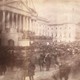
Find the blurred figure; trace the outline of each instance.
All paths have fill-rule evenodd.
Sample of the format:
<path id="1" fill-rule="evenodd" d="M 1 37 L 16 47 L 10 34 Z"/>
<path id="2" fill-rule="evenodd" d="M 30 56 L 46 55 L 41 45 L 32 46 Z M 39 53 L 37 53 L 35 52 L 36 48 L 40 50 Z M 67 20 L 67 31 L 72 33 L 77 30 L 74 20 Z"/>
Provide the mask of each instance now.
<path id="1" fill-rule="evenodd" d="M 55 73 L 54 72 L 52 78 L 55 80 L 68 80 L 69 78 L 70 73 L 71 69 L 71 67 L 67 64 L 63 64 L 65 63 L 61 64 L 63 63 L 59 64 L 58 68 Z"/>
<path id="2" fill-rule="evenodd" d="M 40 71 L 42 71 L 44 67 L 44 63 L 45 55 L 44 54 L 40 54 L 39 61 Z"/>
<path id="3" fill-rule="evenodd" d="M 29 59 L 28 68 L 27 66 L 28 72 L 29 80 L 34 80 L 35 68 L 35 64 L 30 60 Z"/>
<path id="4" fill-rule="evenodd" d="M 0 65 L 0 75 L 5 75 L 6 70 L 6 66 L 4 65 Z"/>
<path id="5" fill-rule="evenodd" d="M 51 63 L 51 58 L 50 54 L 47 54 L 45 58 L 46 70 L 49 71 Z"/>
<path id="6" fill-rule="evenodd" d="M 57 53 L 55 53 L 53 55 L 54 57 L 54 61 L 55 65 L 58 65 L 58 57 Z"/>
<path id="7" fill-rule="evenodd" d="M 64 78 L 66 80 L 68 80 L 71 69 L 69 65 L 67 64 L 61 64 L 60 66 L 59 64 L 59 68 L 60 80 L 62 80 Z"/>

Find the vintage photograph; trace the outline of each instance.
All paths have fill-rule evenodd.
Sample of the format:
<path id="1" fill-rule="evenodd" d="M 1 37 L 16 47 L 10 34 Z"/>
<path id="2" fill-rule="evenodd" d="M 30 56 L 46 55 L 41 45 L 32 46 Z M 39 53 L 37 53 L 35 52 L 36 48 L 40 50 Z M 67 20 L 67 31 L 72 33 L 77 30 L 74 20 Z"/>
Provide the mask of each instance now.
<path id="1" fill-rule="evenodd" d="M 80 80 L 80 0 L 0 0 L 0 80 Z"/>

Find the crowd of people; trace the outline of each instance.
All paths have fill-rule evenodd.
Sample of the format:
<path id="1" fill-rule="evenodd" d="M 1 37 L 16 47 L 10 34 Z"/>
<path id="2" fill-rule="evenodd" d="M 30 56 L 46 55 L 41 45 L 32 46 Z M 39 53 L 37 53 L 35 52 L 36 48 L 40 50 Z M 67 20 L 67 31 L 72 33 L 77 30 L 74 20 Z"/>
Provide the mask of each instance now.
<path id="1" fill-rule="evenodd" d="M 50 71 L 50 68 L 55 68 L 53 67 L 59 66 L 59 71 L 60 69 L 61 78 L 60 76 L 61 80 L 62 80 L 62 76 L 63 77 L 66 79 L 64 80 L 68 80 L 68 75 L 70 71 L 70 68 L 65 66 L 66 65 L 62 65 L 70 58 L 67 58 L 71 56 L 71 57 L 76 54 L 79 54 L 80 53 L 80 49 L 79 46 L 67 45 L 65 45 L 61 44 L 63 45 L 58 45 L 52 46 L 52 49 L 50 46 L 51 49 L 46 49 L 50 51 L 48 51 L 45 50 L 40 52 L 40 51 L 35 53 L 35 52 L 31 50 L 29 51 L 31 52 L 27 51 L 27 54 L 25 59 L 23 55 L 23 58 L 21 52 L 16 53 L 14 52 L 10 52 L 10 50 L 6 56 L 6 51 L 1 53 L 5 53 L 0 55 L 2 55 L 1 59 L 0 57 L 0 61 L 3 61 L 1 62 L 0 63 L 2 64 L 4 63 L 6 65 L 5 63 L 7 63 L 7 66 L 11 67 L 16 66 L 16 67 L 20 67 L 20 68 L 24 69 L 24 73 L 26 71 L 25 75 L 26 74 L 24 77 L 28 76 L 29 78 L 29 80 L 34 80 L 34 76 L 36 72 L 35 71 L 37 67 L 39 70 L 40 71 L 45 71 L 43 70 L 48 71 Z M 1 69 L 0 71 L 3 72 L 0 74 L 4 74 L 6 71 L 6 66 L 3 65 L 2 65 L 0 69 Z M 57 80 L 55 76 L 54 75 L 55 80 Z M 65 73 L 64 77 L 62 74 Z M 53 50 L 51 51 L 49 50 Z M 1 71 L 2 69 L 3 71 Z M 25 80 L 25 78 L 23 79 Z"/>
<path id="2" fill-rule="evenodd" d="M 77 47 L 75 46 L 75 47 L 73 47 L 68 45 L 66 47 L 65 45 L 59 45 L 59 46 L 53 47 L 54 50 L 54 52 L 46 53 L 45 52 L 38 54 L 39 56 L 37 59 L 35 58 L 37 60 L 37 64 L 34 63 L 32 63 L 33 61 L 32 62 L 30 61 L 30 65 L 32 65 L 32 66 L 28 66 L 28 74 L 29 74 L 29 78 L 30 78 L 30 80 L 33 80 L 33 77 L 35 73 L 35 70 L 37 66 L 37 64 L 39 65 L 40 68 L 39 69 L 40 69 L 40 71 L 43 71 L 45 67 L 46 71 L 49 71 L 51 67 L 51 65 L 58 65 L 59 66 L 60 72 L 63 72 L 63 73 L 60 74 L 63 74 L 64 72 L 65 71 L 65 76 L 67 74 L 67 77 L 65 77 L 65 80 L 68 80 L 68 75 L 70 71 L 70 68 L 69 69 L 64 66 L 60 66 L 66 63 L 66 60 L 67 60 L 68 56 L 72 56 L 76 54 L 79 54 L 79 52 L 80 50 L 79 50 L 79 47 Z M 62 70 L 61 68 L 63 67 L 63 69 L 65 68 L 65 70 Z M 62 77 L 61 77 L 61 80 L 62 80 Z M 66 71 L 67 68 L 68 70 Z M 61 62 L 64 61 L 64 62 Z M 69 71 L 68 70 L 69 70 Z M 67 72 L 68 71 L 68 72 Z M 64 77 L 64 76 L 63 76 Z"/>

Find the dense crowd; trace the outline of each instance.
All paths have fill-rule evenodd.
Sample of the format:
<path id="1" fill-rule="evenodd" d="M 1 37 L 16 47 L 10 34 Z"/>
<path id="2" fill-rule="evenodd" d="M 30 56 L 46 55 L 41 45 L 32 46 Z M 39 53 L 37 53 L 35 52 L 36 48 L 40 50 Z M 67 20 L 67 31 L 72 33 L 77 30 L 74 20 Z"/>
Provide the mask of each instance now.
<path id="1" fill-rule="evenodd" d="M 36 67 L 40 66 L 39 67 L 40 72 L 41 71 L 46 70 L 44 71 L 49 71 L 51 67 L 52 68 L 53 68 L 57 66 L 58 66 L 58 67 L 60 71 L 58 72 L 62 75 L 60 75 L 61 80 L 62 80 L 63 77 L 66 80 L 68 80 L 68 76 L 70 72 L 70 70 L 72 66 L 73 65 L 71 64 L 75 64 L 77 60 L 78 63 L 79 61 L 78 59 L 80 58 L 74 57 L 75 55 L 79 56 L 80 51 L 80 47 L 79 46 L 71 45 L 73 44 L 66 45 L 60 44 L 62 45 L 55 45 L 50 47 L 46 47 L 46 49 L 40 51 L 40 48 L 39 50 L 38 48 L 39 51 L 36 52 L 31 50 L 27 51 L 26 50 L 26 55 L 24 56 L 22 51 L 18 50 L 20 51 L 6 50 L 1 50 L 0 55 L 0 74 L 5 74 L 5 73 L 9 67 L 10 69 L 11 67 L 11 71 L 14 67 L 20 68 L 24 71 L 22 72 L 25 72 L 26 75 L 24 75 L 24 77 L 28 75 L 30 80 L 34 80 L 34 78 Z M 56 78 L 54 74 L 53 78 L 56 80 L 58 79 Z M 68 64 L 67 65 L 67 66 L 64 65 Z M 73 60 L 73 63 L 72 62 Z M 64 74 L 66 75 L 63 75 Z"/>
<path id="2" fill-rule="evenodd" d="M 63 77 L 65 80 L 68 80 L 68 76 L 70 72 L 72 65 L 74 65 L 76 63 L 74 58 L 73 62 L 72 64 L 72 59 L 75 54 L 76 55 L 80 56 L 79 55 L 80 51 L 79 46 L 67 45 L 62 45 L 64 44 L 60 45 L 53 46 L 53 50 L 49 52 L 46 52 L 46 50 L 37 54 L 33 53 L 35 56 L 35 58 L 33 59 L 31 54 L 30 59 L 31 61 L 32 59 L 31 63 L 32 62 L 31 64 L 33 63 L 35 66 L 34 70 L 31 65 L 31 68 L 30 68 L 30 65 L 29 68 L 31 69 L 33 70 L 32 71 L 30 69 L 30 71 L 27 72 L 30 72 L 31 71 L 31 72 L 32 76 L 32 77 L 33 78 L 34 72 L 35 74 L 35 70 L 37 66 L 37 64 L 40 68 L 40 71 L 43 71 L 45 67 L 46 71 L 49 71 L 51 67 L 52 67 L 56 66 L 54 67 L 59 66 L 59 68 L 61 76 L 60 75 L 61 80 L 62 80 Z M 32 80 L 34 79 L 32 79 L 31 78 L 29 79 Z M 74 57 L 75 59 L 76 58 L 77 59 L 76 57 Z M 30 76 L 28 75 L 30 77 L 31 77 L 31 74 Z M 55 80 L 57 80 L 56 78 Z M 32 73 L 33 72 L 33 75 Z"/>

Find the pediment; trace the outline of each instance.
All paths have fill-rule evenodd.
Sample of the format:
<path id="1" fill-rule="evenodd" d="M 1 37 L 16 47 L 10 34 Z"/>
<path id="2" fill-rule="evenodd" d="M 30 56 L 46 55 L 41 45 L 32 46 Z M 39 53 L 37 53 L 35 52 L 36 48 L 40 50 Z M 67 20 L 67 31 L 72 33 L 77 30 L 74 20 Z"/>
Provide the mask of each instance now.
<path id="1" fill-rule="evenodd" d="M 30 12 L 29 9 L 28 5 L 27 4 L 26 0 L 6 0 L 5 3 L 5 5 L 11 7 L 21 10 L 25 11 Z"/>

